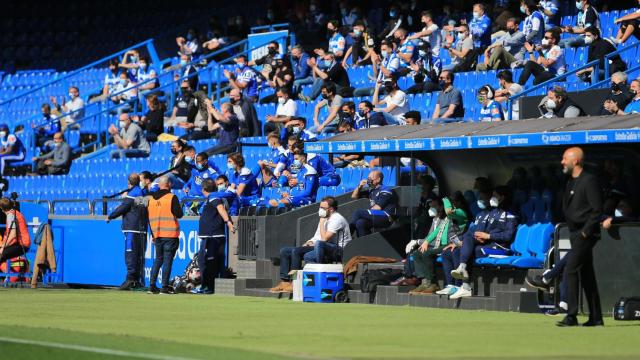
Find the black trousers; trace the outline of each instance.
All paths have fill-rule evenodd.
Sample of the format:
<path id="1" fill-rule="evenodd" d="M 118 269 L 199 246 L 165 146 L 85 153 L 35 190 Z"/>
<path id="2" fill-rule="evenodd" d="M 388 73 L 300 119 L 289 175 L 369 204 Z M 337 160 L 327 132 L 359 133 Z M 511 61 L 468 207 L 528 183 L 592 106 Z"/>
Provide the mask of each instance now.
<path id="1" fill-rule="evenodd" d="M 520 76 L 518 83 L 523 86 L 524 86 L 531 75 L 533 75 L 534 79 L 533 84 L 536 85 L 549 80 L 556 76 L 547 71 L 544 67 L 537 63 L 533 61 L 528 61 L 524 67 L 523 71 Z"/>
<path id="2" fill-rule="evenodd" d="M 602 320 L 602 313 L 599 294 L 593 264 L 593 248 L 597 242 L 597 238 L 591 237 L 586 239 L 582 238 L 580 231 L 574 231 L 570 233 L 571 250 L 566 256 L 568 257 L 564 272 L 564 279 L 567 283 L 567 288 L 568 315 L 572 316 L 576 316 L 578 312 L 578 301 L 580 293 L 579 279 L 581 280 L 588 306 L 589 312 L 589 320 L 598 321 Z"/>

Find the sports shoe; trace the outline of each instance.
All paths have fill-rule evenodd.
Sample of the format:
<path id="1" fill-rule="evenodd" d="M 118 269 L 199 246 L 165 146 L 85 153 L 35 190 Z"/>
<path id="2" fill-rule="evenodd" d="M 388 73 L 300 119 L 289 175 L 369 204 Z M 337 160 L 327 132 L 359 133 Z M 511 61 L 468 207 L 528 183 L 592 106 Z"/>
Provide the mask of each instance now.
<path id="1" fill-rule="evenodd" d="M 453 285 L 447 285 L 445 288 L 438 291 L 437 290 L 435 294 L 440 295 L 447 295 L 447 296 L 451 295 L 457 291 L 457 287 Z"/>
<path id="2" fill-rule="evenodd" d="M 547 316 L 557 316 L 564 315 L 568 312 L 566 310 L 559 307 L 555 307 L 554 309 L 547 310 L 544 314 Z"/>
<path id="3" fill-rule="evenodd" d="M 423 285 L 420 285 L 414 289 L 410 290 L 409 293 L 411 295 L 415 295 L 424 294 L 425 292 L 429 287 L 429 286 L 425 284 L 421 284 Z"/>
<path id="4" fill-rule="evenodd" d="M 164 287 L 158 292 L 162 295 L 166 295 L 175 294 L 175 292 L 172 288 L 168 287 Z"/>
<path id="5" fill-rule="evenodd" d="M 473 295 L 472 294 L 471 290 L 466 289 L 462 287 L 458 287 L 455 293 L 451 294 L 449 297 L 449 299 L 453 300 L 465 297 L 470 297 Z"/>
<path id="6" fill-rule="evenodd" d="M 199 286 L 190 291 L 190 293 L 195 294 L 205 294 L 203 295 L 213 294 L 214 292 L 206 287 L 203 288 Z"/>
<path id="7" fill-rule="evenodd" d="M 466 269 L 461 267 L 459 267 L 456 269 L 451 271 L 451 276 L 456 279 L 461 280 L 466 280 L 469 278 L 468 273 Z"/>
<path id="8" fill-rule="evenodd" d="M 124 281 L 119 288 L 119 290 L 123 291 L 127 291 L 133 289 L 135 286 L 135 281 L 129 280 Z"/>
<path id="9" fill-rule="evenodd" d="M 544 283 L 543 278 L 541 275 L 537 275 L 533 277 L 531 277 L 527 276 L 525 280 L 528 285 L 546 292 L 549 292 L 550 288 L 549 284 Z"/>
<path id="10" fill-rule="evenodd" d="M 155 285 L 151 285 L 149 288 L 147 293 L 150 294 L 159 294 L 160 292 L 160 291 Z"/>
<path id="11" fill-rule="evenodd" d="M 564 319 L 561 321 L 556 323 L 556 326 L 561 327 L 570 327 L 579 326 L 578 322 L 575 316 L 567 315 L 566 315 Z"/>
<path id="12" fill-rule="evenodd" d="M 292 283 L 290 282 L 285 281 L 281 281 L 277 286 L 270 289 L 269 292 L 274 293 L 293 292 Z"/>

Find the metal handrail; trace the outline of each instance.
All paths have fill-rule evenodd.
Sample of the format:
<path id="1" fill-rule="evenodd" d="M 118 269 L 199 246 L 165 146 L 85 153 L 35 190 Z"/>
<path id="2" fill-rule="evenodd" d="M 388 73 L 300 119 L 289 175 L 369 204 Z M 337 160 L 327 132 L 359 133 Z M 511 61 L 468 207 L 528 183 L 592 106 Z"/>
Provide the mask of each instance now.
<path id="1" fill-rule="evenodd" d="M 73 203 L 86 202 L 89 206 L 89 211 L 91 215 L 91 202 L 87 199 L 56 199 L 51 201 L 50 213 L 55 215 L 55 205 L 58 203 Z"/>
<path id="2" fill-rule="evenodd" d="M 22 199 L 18 201 L 21 202 L 35 203 L 37 205 L 45 203 L 47 205 L 48 213 L 53 213 L 53 208 L 51 202 L 48 200 L 36 200 L 26 199 Z"/>
<path id="3" fill-rule="evenodd" d="M 605 55 L 604 66 L 604 78 L 596 83 L 592 83 L 587 89 L 593 89 L 603 85 L 607 83 L 611 77 L 610 70 L 610 66 L 609 62 L 611 58 L 624 52 L 631 49 L 636 48 L 640 46 L 640 42 L 632 44 L 609 54 Z M 627 73 L 640 69 L 640 66 L 636 66 L 626 70 Z"/>
<path id="4" fill-rule="evenodd" d="M 519 98 L 545 87 L 566 78 L 571 75 L 573 75 L 582 70 L 590 67 L 594 68 L 591 74 L 592 83 L 596 83 L 598 81 L 599 73 L 599 60 L 596 59 L 572 70 L 564 73 L 541 83 L 525 90 L 509 98 L 507 104 L 507 108 L 508 118 L 512 119 L 513 102 Z"/>
<path id="5" fill-rule="evenodd" d="M 253 34 L 257 32 L 257 31 L 264 30 L 275 31 L 277 27 L 278 28 L 289 28 L 289 23 L 281 23 L 277 24 L 272 24 L 268 25 L 256 26 L 250 28 L 251 34 Z"/>
<path id="6" fill-rule="evenodd" d="M 105 197 L 97 199 L 95 199 L 90 201 L 90 214 L 93 215 L 97 215 L 95 211 L 96 209 L 96 205 L 97 203 L 101 203 L 103 204 L 102 209 L 102 214 L 100 215 L 108 215 L 107 207 L 107 203 L 110 202 L 120 202 L 123 200 L 120 198 L 114 198 L 110 199 Z"/>
<path id="7" fill-rule="evenodd" d="M 49 86 L 67 79 L 83 71 L 94 67 L 111 59 L 119 56 L 131 50 L 147 45 L 153 46 L 153 39 L 149 39 L 129 47 L 125 49 L 100 59 L 82 67 L 66 74 L 45 84 L 41 85 L 22 93 L 17 94 L 10 98 L 6 100 L 0 102 L 0 107 L 17 99 L 29 94 L 36 92 Z M 151 55 L 155 56 L 155 49 Z"/>

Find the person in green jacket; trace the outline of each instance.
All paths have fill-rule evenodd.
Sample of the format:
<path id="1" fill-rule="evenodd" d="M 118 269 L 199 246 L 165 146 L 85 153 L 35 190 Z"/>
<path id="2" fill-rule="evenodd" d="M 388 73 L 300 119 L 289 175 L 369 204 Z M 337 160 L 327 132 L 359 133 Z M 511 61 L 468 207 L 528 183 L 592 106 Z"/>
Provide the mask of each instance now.
<path id="1" fill-rule="evenodd" d="M 433 221 L 429 232 L 426 238 L 421 241 L 420 245 L 413 255 L 413 259 L 416 276 L 422 280 L 420 285 L 409 293 L 412 294 L 431 294 L 441 289 L 439 288 L 436 278 L 435 265 L 437 258 L 448 245 L 454 244 L 461 245 L 461 237 L 465 230 L 467 225 L 467 213 L 462 207 L 459 200 L 454 202 L 458 207 L 452 206 L 452 201 L 445 197 L 431 202 L 431 206 L 429 210 L 430 215 L 433 216 Z"/>

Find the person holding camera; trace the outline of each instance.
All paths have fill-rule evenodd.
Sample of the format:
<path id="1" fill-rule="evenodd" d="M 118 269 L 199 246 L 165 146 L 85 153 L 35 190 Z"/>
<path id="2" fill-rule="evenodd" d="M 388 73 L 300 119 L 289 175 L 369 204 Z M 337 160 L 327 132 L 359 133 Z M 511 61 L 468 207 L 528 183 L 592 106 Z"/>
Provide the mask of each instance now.
<path id="1" fill-rule="evenodd" d="M 356 236 L 359 237 L 369 235 L 375 229 L 381 230 L 387 228 L 391 225 L 396 214 L 398 200 L 396 195 L 391 188 L 383 185 L 383 173 L 379 170 L 372 170 L 369 174 L 367 179 L 361 181 L 357 187 L 352 193 L 351 198 L 357 199 L 366 192 L 371 203 L 369 209 L 358 209 L 354 214 L 350 223 L 350 228 L 351 232 L 356 231 Z M 367 191 L 363 188 L 367 186 Z"/>
<path id="2" fill-rule="evenodd" d="M 30 235 L 28 229 L 27 223 L 23 215 L 17 208 L 15 200 L 13 200 L 6 198 L 0 198 L 0 210 L 6 215 L 6 226 L 2 242 L 0 245 L 0 264 L 8 260 L 22 255 L 26 255 L 29 249 L 31 242 Z"/>

